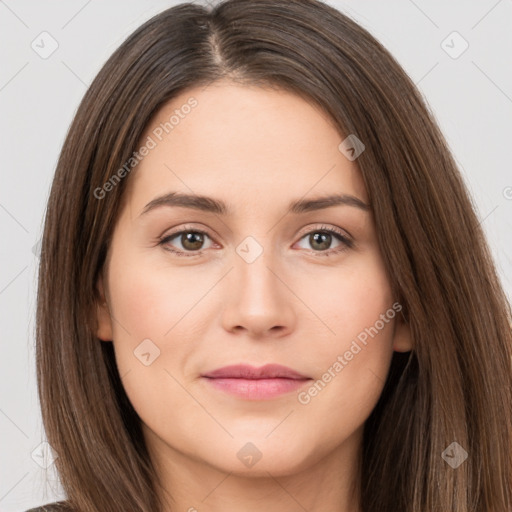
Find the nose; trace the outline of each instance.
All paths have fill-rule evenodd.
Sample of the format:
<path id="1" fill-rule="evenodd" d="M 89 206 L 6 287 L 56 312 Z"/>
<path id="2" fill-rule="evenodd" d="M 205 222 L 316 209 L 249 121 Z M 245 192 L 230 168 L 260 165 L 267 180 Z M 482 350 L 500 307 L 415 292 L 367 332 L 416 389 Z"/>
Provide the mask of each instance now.
<path id="1" fill-rule="evenodd" d="M 290 288 L 281 266 L 271 254 L 269 249 L 264 249 L 260 256 L 255 261 L 249 262 L 234 254 L 234 267 L 228 275 L 229 281 L 227 285 L 230 291 L 222 311 L 222 325 L 228 331 L 234 333 L 240 332 L 254 338 L 283 337 L 294 330 L 297 317 L 295 307 L 298 302 Z"/>

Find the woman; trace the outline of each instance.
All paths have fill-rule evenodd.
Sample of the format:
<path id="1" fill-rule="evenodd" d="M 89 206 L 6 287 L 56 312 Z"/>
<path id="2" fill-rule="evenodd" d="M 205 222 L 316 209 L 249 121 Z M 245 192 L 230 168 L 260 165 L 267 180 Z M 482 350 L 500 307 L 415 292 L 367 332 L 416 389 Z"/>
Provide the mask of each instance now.
<path id="1" fill-rule="evenodd" d="M 337 10 L 314 0 L 228 0 L 211 10 L 184 3 L 155 16 L 131 35 L 105 64 L 84 97 L 64 144 L 49 200 L 42 246 L 37 315 L 37 371 L 44 425 L 68 499 L 45 509 L 85 511 L 324 510 L 339 512 L 503 512 L 512 507 L 512 357 L 511 310 L 498 279 L 478 218 L 446 143 L 414 85 L 392 57 L 372 36 Z"/>

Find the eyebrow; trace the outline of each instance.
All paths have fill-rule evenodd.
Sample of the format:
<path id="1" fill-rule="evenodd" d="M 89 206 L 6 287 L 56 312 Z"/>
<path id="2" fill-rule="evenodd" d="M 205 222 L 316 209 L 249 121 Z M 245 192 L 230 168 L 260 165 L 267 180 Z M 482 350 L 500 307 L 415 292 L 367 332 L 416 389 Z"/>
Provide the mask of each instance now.
<path id="1" fill-rule="evenodd" d="M 202 195 L 186 194 L 178 192 L 171 192 L 155 198 L 146 205 L 140 215 L 143 215 L 159 207 L 181 207 L 204 211 L 220 215 L 230 215 L 231 213 L 226 203 L 221 200 Z M 354 207 L 366 212 L 370 211 L 371 207 L 360 199 L 354 196 L 347 194 L 335 194 L 309 199 L 301 199 L 291 202 L 288 207 L 287 213 L 299 214 L 342 205 Z"/>

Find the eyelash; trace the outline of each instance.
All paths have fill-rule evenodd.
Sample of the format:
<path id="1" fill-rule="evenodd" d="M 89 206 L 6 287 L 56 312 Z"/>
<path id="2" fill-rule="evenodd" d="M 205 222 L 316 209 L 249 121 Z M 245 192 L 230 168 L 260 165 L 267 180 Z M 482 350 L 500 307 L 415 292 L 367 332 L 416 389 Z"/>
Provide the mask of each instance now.
<path id="1" fill-rule="evenodd" d="M 326 226 L 322 226 L 319 228 L 313 229 L 301 236 L 300 240 L 313 233 L 326 233 L 334 235 L 342 244 L 341 248 L 334 249 L 329 249 L 325 251 L 310 251 L 316 256 L 326 257 L 341 253 L 353 247 L 353 242 L 340 231 L 338 229 Z M 179 257 L 190 257 L 199 256 L 203 254 L 201 250 L 193 252 L 187 250 L 186 252 L 170 248 L 166 244 L 171 240 L 184 233 L 198 233 L 212 238 L 206 231 L 199 229 L 185 226 L 184 229 L 169 234 L 159 240 L 158 245 L 165 247 L 163 248 Z"/>

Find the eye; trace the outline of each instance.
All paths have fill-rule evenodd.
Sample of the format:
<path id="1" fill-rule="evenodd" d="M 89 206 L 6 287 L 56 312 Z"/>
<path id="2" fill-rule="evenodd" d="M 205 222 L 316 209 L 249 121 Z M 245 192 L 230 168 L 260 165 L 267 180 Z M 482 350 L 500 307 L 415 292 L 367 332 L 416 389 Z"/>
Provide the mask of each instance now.
<path id="1" fill-rule="evenodd" d="M 209 235 L 204 231 L 199 229 L 186 228 L 168 235 L 160 240 L 159 245 L 162 245 L 167 250 L 179 256 L 195 256 L 200 255 L 202 249 L 206 249 L 209 247 L 203 247 L 206 238 L 210 239 Z M 175 239 L 177 239 L 177 243 L 182 246 L 175 249 L 169 244 Z"/>
<path id="2" fill-rule="evenodd" d="M 353 247 L 353 243 L 351 239 L 346 236 L 342 231 L 332 227 L 322 226 L 321 227 L 309 232 L 300 239 L 305 240 L 313 248 L 312 252 L 316 253 L 315 256 L 328 256 L 346 251 L 348 249 Z M 338 242 L 338 246 L 335 248 L 331 248 L 332 243 L 333 241 Z"/>
<path id="3" fill-rule="evenodd" d="M 192 257 L 201 255 L 203 250 L 210 248 L 212 246 L 210 237 L 206 231 L 199 229 L 186 226 L 179 231 L 176 231 L 163 237 L 158 243 L 163 246 L 165 250 L 173 253 L 178 256 Z M 327 256 L 340 253 L 348 249 L 353 247 L 353 241 L 337 228 L 326 226 L 321 227 L 308 232 L 301 237 L 300 241 L 305 240 L 314 248 L 310 251 L 316 256 Z M 204 247 L 206 239 L 210 239 L 210 245 Z M 334 241 L 339 244 L 334 248 L 330 247 Z M 178 249 L 172 244 L 179 244 Z"/>

